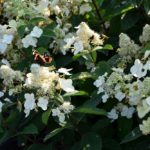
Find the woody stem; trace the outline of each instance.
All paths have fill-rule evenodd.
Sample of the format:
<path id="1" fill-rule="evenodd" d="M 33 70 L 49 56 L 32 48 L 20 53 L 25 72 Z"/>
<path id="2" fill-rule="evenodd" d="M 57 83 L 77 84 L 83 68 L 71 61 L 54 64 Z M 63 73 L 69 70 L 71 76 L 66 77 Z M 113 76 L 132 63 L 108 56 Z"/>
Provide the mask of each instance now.
<path id="1" fill-rule="evenodd" d="M 106 26 L 105 28 L 104 22 L 100 14 L 99 9 L 97 5 L 95 0 L 92 0 L 93 5 L 95 9 L 97 15 L 99 19 L 100 23 L 103 27 L 104 31 L 106 31 Z"/>

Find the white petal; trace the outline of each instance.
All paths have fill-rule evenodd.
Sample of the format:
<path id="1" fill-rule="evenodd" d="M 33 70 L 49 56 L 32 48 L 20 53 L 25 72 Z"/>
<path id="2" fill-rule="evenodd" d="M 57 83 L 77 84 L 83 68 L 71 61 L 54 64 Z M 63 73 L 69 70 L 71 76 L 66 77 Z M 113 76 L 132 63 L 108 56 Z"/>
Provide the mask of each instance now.
<path id="1" fill-rule="evenodd" d="M 13 39 L 13 35 L 4 34 L 2 42 L 7 44 L 11 44 L 11 43 Z"/>
<path id="2" fill-rule="evenodd" d="M 61 88 L 65 91 L 67 92 L 71 92 L 75 91 L 75 90 L 72 84 L 72 80 L 70 79 L 66 79 L 60 78 L 59 80 Z"/>
<path id="3" fill-rule="evenodd" d="M 68 72 L 72 70 L 73 69 L 60 68 L 60 70 L 59 68 L 57 72 L 60 73 L 62 73 L 66 75 L 72 75 Z"/>
<path id="4" fill-rule="evenodd" d="M 7 44 L 5 43 L 1 43 L 0 41 L 0 53 L 3 54 L 6 52 L 7 48 Z"/>
<path id="5" fill-rule="evenodd" d="M 84 49 L 82 41 L 78 41 L 74 43 L 74 50 L 75 48 L 74 53 L 75 54 L 76 54 L 80 52 Z"/>
<path id="6" fill-rule="evenodd" d="M 43 109 L 41 110 L 45 110 L 43 111 L 47 110 L 48 102 L 48 100 L 42 97 L 41 96 L 38 100 L 38 101 L 37 105 Z"/>
<path id="7" fill-rule="evenodd" d="M 1 101 L 0 104 L 0 112 L 2 112 L 3 103 Z"/>
<path id="8" fill-rule="evenodd" d="M 4 96 L 4 92 L 0 91 L 0 98 Z"/>
<path id="9" fill-rule="evenodd" d="M 39 38 L 42 34 L 43 32 L 43 30 L 37 26 L 35 26 L 31 32 L 30 35 L 33 37 Z"/>
<path id="10" fill-rule="evenodd" d="M 145 70 L 143 65 L 139 59 L 136 59 L 133 66 L 130 68 L 130 71 L 132 75 L 138 78 L 144 77 L 146 75 L 147 71 L 148 70 Z"/>

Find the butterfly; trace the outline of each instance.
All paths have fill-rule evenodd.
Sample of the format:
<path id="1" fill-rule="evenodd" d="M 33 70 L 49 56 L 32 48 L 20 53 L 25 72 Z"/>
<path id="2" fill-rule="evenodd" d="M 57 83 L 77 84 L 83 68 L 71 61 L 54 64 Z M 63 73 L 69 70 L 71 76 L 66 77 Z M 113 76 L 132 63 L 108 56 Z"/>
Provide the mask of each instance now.
<path id="1" fill-rule="evenodd" d="M 37 50 L 33 49 L 32 48 L 34 59 L 37 63 L 42 64 L 42 65 L 47 63 L 51 63 L 53 59 L 51 59 L 53 58 L 49 56 L 48 52 L 44 52 L 44 54 L 43 55 L 39 54 Z"/>

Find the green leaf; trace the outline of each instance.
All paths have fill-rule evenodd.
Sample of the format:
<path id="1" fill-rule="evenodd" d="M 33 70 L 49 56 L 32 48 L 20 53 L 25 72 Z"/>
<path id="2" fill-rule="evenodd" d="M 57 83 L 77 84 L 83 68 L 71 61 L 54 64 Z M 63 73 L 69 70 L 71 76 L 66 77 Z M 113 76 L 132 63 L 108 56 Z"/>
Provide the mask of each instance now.
<path id="1" fill-rule="evenodd" d="M 143 52 L 148 51 L 146 50 L 150 50 L 150 43 L 148 43 L 140 50 Z"/>
<path id="2" fill-rule="evenodd" d="M 147 137 L 143 138 L 145 137 L 142 138 L 138 140 L 137 141 L 135 145 L 134 144 L 134 150 L 147 150 L 149 149 L 150 143 L 149 144 L 150 138 L 149 137 L 145 138 Z M 133 150 L 133 148 L 131 149 L 129 150 Z M 128 150 L 128 149 L 129 148 L 125 149 Z M 133 143 L 133 142 L 132 141 L 132 143 Z M 129 145 L 129 144 L 128 143 L 128 145 Z"/>
<path id="3" fill-rule="evenodd" d="M 80 54 L 76 54 L 72 57 L 73 61 L 75 61 L 84 55 L 82 54 L 84 53 L 78 53 Z"/>
<path id="4" fill-rule="evenodd" d="M 109 38 L 113 38 L 113 36 L 120 34 L 121 30 L 121 16 L 119 15 L 120 16 L 116 16 L 111 19 L 110 24 L 109 34 L 112 35 L 114 35 Z M 118 43 L 118 38 L 117 41 Z M 115 42 L 116 42 L 116 41 L 115 40 Z"/>
<path id="5" fill-rule="evenodd" d="M 91 73 L 87 72 L 80 72 L 82 73 L 73 74 L 71 78 L 73 79 L 71 80 L 84 80 L 90 78 L 94 78 L 94 77 Z"/>
<path id="6" fill-rule="evenodd" d="M 103 50 L 103 47 L 101 46 L 97 46 L 93 48 L 92 51 L 99 51 Z"/>
<path id="7" fill-rule="evenodd" d="M 13 137 L 15 137 L 15 133 L 14 135 L 11 135 L 13 134 L 8 131 L 6 131 L 5 133 L 4 131 L 4 135 L 0 138 L 0 144 L 1 144 L 7 141 Z"/>
<path id="8" fill-rule="evenodd" d="M 103 148 L 107 150 L 121 150 L 121 148 L 120 144 L 116 141 L 112 139 L 104 138 L 102 139 L 103 143 Z"/>
<path id="9" fill-rule="evenodd" d="M 97 121 L 92 127 L 92 131 L 96 132 L 100 132 L 99 131 L 104 129 L 105 128 L 110 125 L 110 119 L 105 118 L 107 119 L 102 119 Z"/>
<path id="10" fill-rule="evenodd" d="M 101 150 L 102 148 L 102 142 L 101 137 L 97 134 L 93 132 L 88 132 L 90 133 L 86 133 L 85 136 L 84 134 L 81 140 L 81 148 L 84 150 Z"/>
<path id="11" fill-rule="evenodd" d="M 81 113 L 89 114 L 98 115 L 106 115 L 106 111 L 103 109 L 96 108 L 92 107 L 82 106 L 79 107 L 74 110 L 74 112 Z"/>
<path id="12" fill-rule="evenodd" d="M 126 14 L 121 21 L 121 26 L 122 30 L 126 30 L 125 31 L 131 28 L 138 22 L 141 17 L 141 13 L 135 10 L 133 11 L 132 11 Z"/>
<path id="13" fill-rule="evenodd" d="M 47 22 L 47 19 L 42 17 L 34 17 L 36 18 L 32 18 L 30 21 L 31 24 L 36 24 L 40 22 Z"/>
<path id="14" fill-rule="evenodd" d="M 5 121 L 6 125 L 7 123 L 8 125 L 13 123 L 16 118 L 17 116 L 18 118 L 18 111 L 14 110 L 16 111 L 11 111 L 11 113 L 7 119 Z"/>
<path id="15" fill-rule="evenodd" d="M 47 125 L 49 118 L 49 117 L 51 113 L 51 108 L 50 108 L 42 114 L 42 122 L 46 125 Z"/>
<path id="16" fill-rule="evenodd" d="M 102 75 L 107 72 L 108 73 L 112 72 L 111 71 L 111 68 L 107 62 L 103 61 L 101 61 L 101 63 L 100 61 L 96 67 L 96 71 L 95 69 L 94 75 L 97 77 L 101 75 Z"/>
<path id="17" fill-rule="evenodd" d="M 97 58 L 97 52 L 96 51 L 92 51 L 91 54 L 93 61 L 94 62 L 96 62 Z"/>
<path id="18" fill-rule="evenodd" d="M 19 26 L 17 30 L 18 33 L 21 38 L 23 38 L 24 37 L 26 25 L 21 25 L 23 26 Z"/>
<path id="19" fill-rule="evenodd" d="M 72 58 L 73 57 L 67 56 L 61 56 L 57 59 L 56 60 L 56 66 L 59 67 L 64 67 L 68 65 L 73 61 Z"/>
<path id="20" fill-rule="evenodd" d="M 111 44 L 107 44 L 103 47 L 99 46 L 95 47 L 92 51 L 100 51 L 109 50 L 113 50 L 113 48 Z"/>
<path id="21" fill-rule="evenodd" d="M 71 150 L 80 150 L 80 142 L 78 142 L 74 144 L 71 148 Z"/>
<path id="22" fill-rule="evenodd" d="M 42 34 L 40 38 L 38 40 L 38 45 L 39 47 L 43 47 L 47 48 L 50 42 L 50 38 L 46 36 L 45 36 Z"/>
<path id="23" fill-rule="evenodd" d="M 103 49 L 108 50 L 113 50 L 113 48 L 111 44 L 107 44 L 105 45 L 104 45 Z"/>
<path id="24" fill-rule="evenodd" d="M 82 22 L 83 21 L 83 17 L 80 15 L 81 16 L 77 15 L 72 15 L 70 19 L 70 23 L 71 22 L 73 27 L 75 27 L 79 25 L 81 21 Z"/>
<path id="25" fill-rule="evenodd" d="M 125 136 L 121 142 L 121 144 L 123 144 L 129 142 L 130 142 L 137 139 L 138 138 L 142 136 L 142 134 L 139 128 L 140 127 L 135 127 L 137 128 L 133 129 L 130 133 Z"/>
<path id="26" fill-rule="evenodd" d="M 37 52 L 40 53 L 42 56 L 46 50 L 44 47 L 39 47 L 35 50 L 39 51 Z"/>
<path id="27" fill-rule="evenodd" d="M 96 0 L 99 7 L 100 6 L 101 7 L 104 1 L 105 0 Z"/>
<path id="28" fill-rule="evenodd" d="M 43 31 L 42 37 L 43 36 L 49 38 L 54 38 L 55 36 L 55 34 L 53 30 L 49 28 L 45 28 Z"/>
<path id="29" fill-rule="evenodd" d="M 150 9 L 150 1 L 148 0 L 144 0 L 144 6 L 146 13 L 148 13 Z"/>
<path id="30" fill-rule="evenodd" d="M 87 92 L 83 91 L 75 91 L 73 92 L 66 93 L 62 96 L 64 97 L 73 96 L 88 96 L 89 94 Z"/>
<path id="31" fill-rule="evenodd" d="M 116 55 L 113 55 L 107 62 L 109 66 L 113 67 L 117 65 L 119 61 L 120 57 L 117 53 Z"/>
<path id="32" fill-rule="evenodd" d="M 27 150 L 52 150 L 52 146 L 50 144 L 46 145 L 42 144 L 34 144 L 30 146 Z"/>
<path id="33" fill-rule="evenodd" d="M 120 117 L 120 119 L 119 117 L 117 121 L 118 125 L 118 130 L 119 128 L 118 132 L 118 135 L 121 139 L 132 130 L 133 120 L 134 119 L 128 119 L 125 117 Z M 125 124 L 128 124 L 126 127 Z"/>
<path id="34" fill-rule="evenodd" d="M 31 124 L 27 126 L 20 132 L 17 134 L 38 134 L 38 130 L 36 126 L 33 124 Z"/>
<path id="35" fill-rule="evenodd" d="M 45 136 L 44 141 L 45 142 L 51 138 L 59 133 L 65 129 L 65 127 L 61 127 L 63 128 L 58 128 L 54 130 Z"/>
<path id="36" fill-rule="evenodd" d="M 117 4 L 111 5 L 106 9 L 106 12 L 104 17 L 108 19 L 111 19 L 112 17 L 120 15 L 125 13 L 133 9 L 134 7 L 127 3 L 127 4 L 120 6 L 115 5 Z"/>

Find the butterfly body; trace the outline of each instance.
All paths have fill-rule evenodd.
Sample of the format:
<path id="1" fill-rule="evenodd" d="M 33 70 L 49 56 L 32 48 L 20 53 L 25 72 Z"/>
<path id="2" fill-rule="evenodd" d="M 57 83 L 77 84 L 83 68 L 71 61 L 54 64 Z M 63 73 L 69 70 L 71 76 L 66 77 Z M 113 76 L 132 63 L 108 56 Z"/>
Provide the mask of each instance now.
<path id="1" fill-rule="evenodd" d="M 42 65 L 47 63 L 51 63 L 52 61 L 52 56 L 51 58 L 47 52 L 44 52 L 44 55 L 39 54 L 38 51 L 37 51 L 34 49 L 32 49 L 34 58 L 34 60 L 38 63 Z"/>

